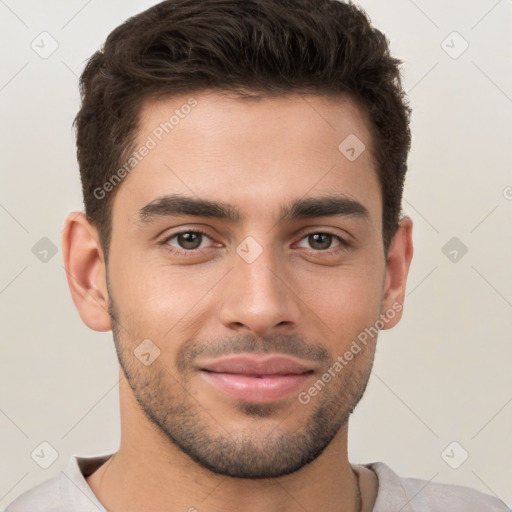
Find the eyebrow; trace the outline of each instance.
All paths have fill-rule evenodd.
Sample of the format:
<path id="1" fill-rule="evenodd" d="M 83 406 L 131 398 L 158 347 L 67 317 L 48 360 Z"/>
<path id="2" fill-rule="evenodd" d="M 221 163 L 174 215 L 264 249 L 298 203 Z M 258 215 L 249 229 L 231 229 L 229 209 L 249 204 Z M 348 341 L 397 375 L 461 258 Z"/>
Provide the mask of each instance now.
<path id="1" fill-rule="evenodd" d="M 139 210 L 138 219 L 140 223 L 145 224 L 162 217 L 187 216 L 214 218 L 240 224 L 244 217 L 237 208 L 227 203 L 173 194 L 159 197 L 149 203 Z M 296 219 L 302 219 L 333 216 L 342 216 L 360 218 L 371 223 L 371 217 L 367 208 L 361 203 L 344 195 L 327 195 L 318 197 L 301 198 L 281 207 L 279 222 L 289 222 Z"/>

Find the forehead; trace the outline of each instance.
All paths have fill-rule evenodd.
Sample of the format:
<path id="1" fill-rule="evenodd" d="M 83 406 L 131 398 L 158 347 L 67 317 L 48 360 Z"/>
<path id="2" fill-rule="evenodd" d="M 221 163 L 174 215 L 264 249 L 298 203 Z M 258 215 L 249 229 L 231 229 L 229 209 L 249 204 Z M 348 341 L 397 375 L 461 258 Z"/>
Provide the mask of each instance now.
<path id="1" fill-rule="evenodd" d="M 132 215 L 150 202 L 164 195 L 183 195 L 232 203 L 237 209 L 279 214 L 285 202 L 316 193 L 340 193 L 360 201 L 364 198 L 376 217 L 380 204 L 380 192 L 373 155 L 373 143 L 366 114 L 348 97 L 335 96 L 291 95 L 242 100 L 226 92 L 209 91 L 148 102 L 141 108 L 135 151 L 139 153 L 138 161 L 125 178 L 113 208 L 122 208 L 124 214 Z"/>
<path id="2" fill-rule="evenodd" d="M 319 95 L 292 93 L 285 95 L 259 96 L 252 98 L 240 98 L 234 92 L 214 90 L 144 102 L 139 113 L 138 145 L 142 144 L 148 135 L 152 136 L 160 143 L 164 137 L 169 142 L 167 135 L 172 135 L 172 139 L 191 139 L 191 135 L 202 138 L 203 145 L 215 139 L 215 143 L 220 141 L 253 142 L 258 138 L 264 142 L 268 149 L 272 148 L 272 135 L 278 135 L 278 145 L 295 142 L 296 150 L 304 140 L 315 144 L 318 149 L 331 146 L 331 136 L 356 135 L 364 142 L 367 148 L 373 152 L 372 142 L 369 130 L 370 121 L 366 110 L 359 106 L 351 96 L 338 94 Z"/>

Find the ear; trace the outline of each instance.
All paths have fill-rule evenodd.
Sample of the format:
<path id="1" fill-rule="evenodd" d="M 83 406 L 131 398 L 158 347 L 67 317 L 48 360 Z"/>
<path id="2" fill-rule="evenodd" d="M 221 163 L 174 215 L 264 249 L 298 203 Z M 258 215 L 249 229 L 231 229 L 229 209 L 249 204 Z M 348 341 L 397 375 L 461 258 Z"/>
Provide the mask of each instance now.
<path id="1" fill-rule="evenodd" d="M 405 294 L 405 290 L 408 273 L 413 254 L 412 233 L 412 220 L 406 216 L 399 223 L 399 227 L 394 235 L 390 244 L 386 266 L 386 273 L 383 294 L 381 314 L 387 318 L 383 329 L 389 329 L 395 326 L 401 320 Z M 389 311 L 394 310 L 393 318 L 390 314 L 386 315 L 386 311 Z"/>
<path id="2" fill-rule="evenodd" d="M 80 212 L 72 212 L 67 216 L 62 236 L 62 249 L 66 274 L 73 301 L 84 323 L 90 328 L 97 331 L 111 331 L 111 320 L 108 311 L 108 292 L 106 284 L 106 267 L 97 229 L 89 222 L 84 214 Z"/>

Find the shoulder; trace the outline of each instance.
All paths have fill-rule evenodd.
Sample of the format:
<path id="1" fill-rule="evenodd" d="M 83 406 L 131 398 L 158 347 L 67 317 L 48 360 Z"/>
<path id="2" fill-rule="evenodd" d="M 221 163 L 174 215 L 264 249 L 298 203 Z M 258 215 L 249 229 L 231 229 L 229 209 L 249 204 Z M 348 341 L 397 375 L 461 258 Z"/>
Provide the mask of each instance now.
<path id="1" fill-rule="evenodd" d="M 61 503 L 61 476 L 58 474 L 25 491 L 7 506 L 5 512 L 60 512 L 59 504 Z"/>
<path id="2" fill-rule="evenodd" d="M 467 486 L 441 483 L 418 478 L 406 477 L 400 477 L 388 466 L 380 461 L 365 466 L 371 469 L 377 474 L 379 481 L 379 488 L 375 510 L 381 512 L 378 506 L 380 496 L 383 506 L 387 504 L 383 500 L 395 500 L 399 496 L 402 500 L 403 512 L 433 512 L 449 510 L 451 512 L 510 512 L 510 510 L 500 499 Z"/>
<path id="3" fill-rule="evenodd" d="M 90 457 L 71 456 L 66 467 L 59 473 L 47 479 L 24 492 L 8 505 L 4 512 L 69 512 L 73 510 L 84 512 L 105 512 L 104 508 L 93 493 L 85 478 L 93 472 L 113 454 L 103 454 Z"/>

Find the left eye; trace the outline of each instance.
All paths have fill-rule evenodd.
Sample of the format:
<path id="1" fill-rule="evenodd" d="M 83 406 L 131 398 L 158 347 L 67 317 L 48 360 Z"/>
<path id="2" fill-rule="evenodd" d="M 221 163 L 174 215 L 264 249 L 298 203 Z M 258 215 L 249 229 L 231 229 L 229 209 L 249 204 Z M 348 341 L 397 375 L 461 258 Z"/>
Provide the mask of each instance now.
<path id="1" fill-rule="evenodd" d="M 326 233 L 320 233 L 311 233 L 303 237 L 301 240 L 305 240 L 315 249 L 322 251 L 341 246 L 346 245 L 346 241 L 337 235 Z M 338 244 L 332 248 L 333 239 L 338 240 Z"/>

